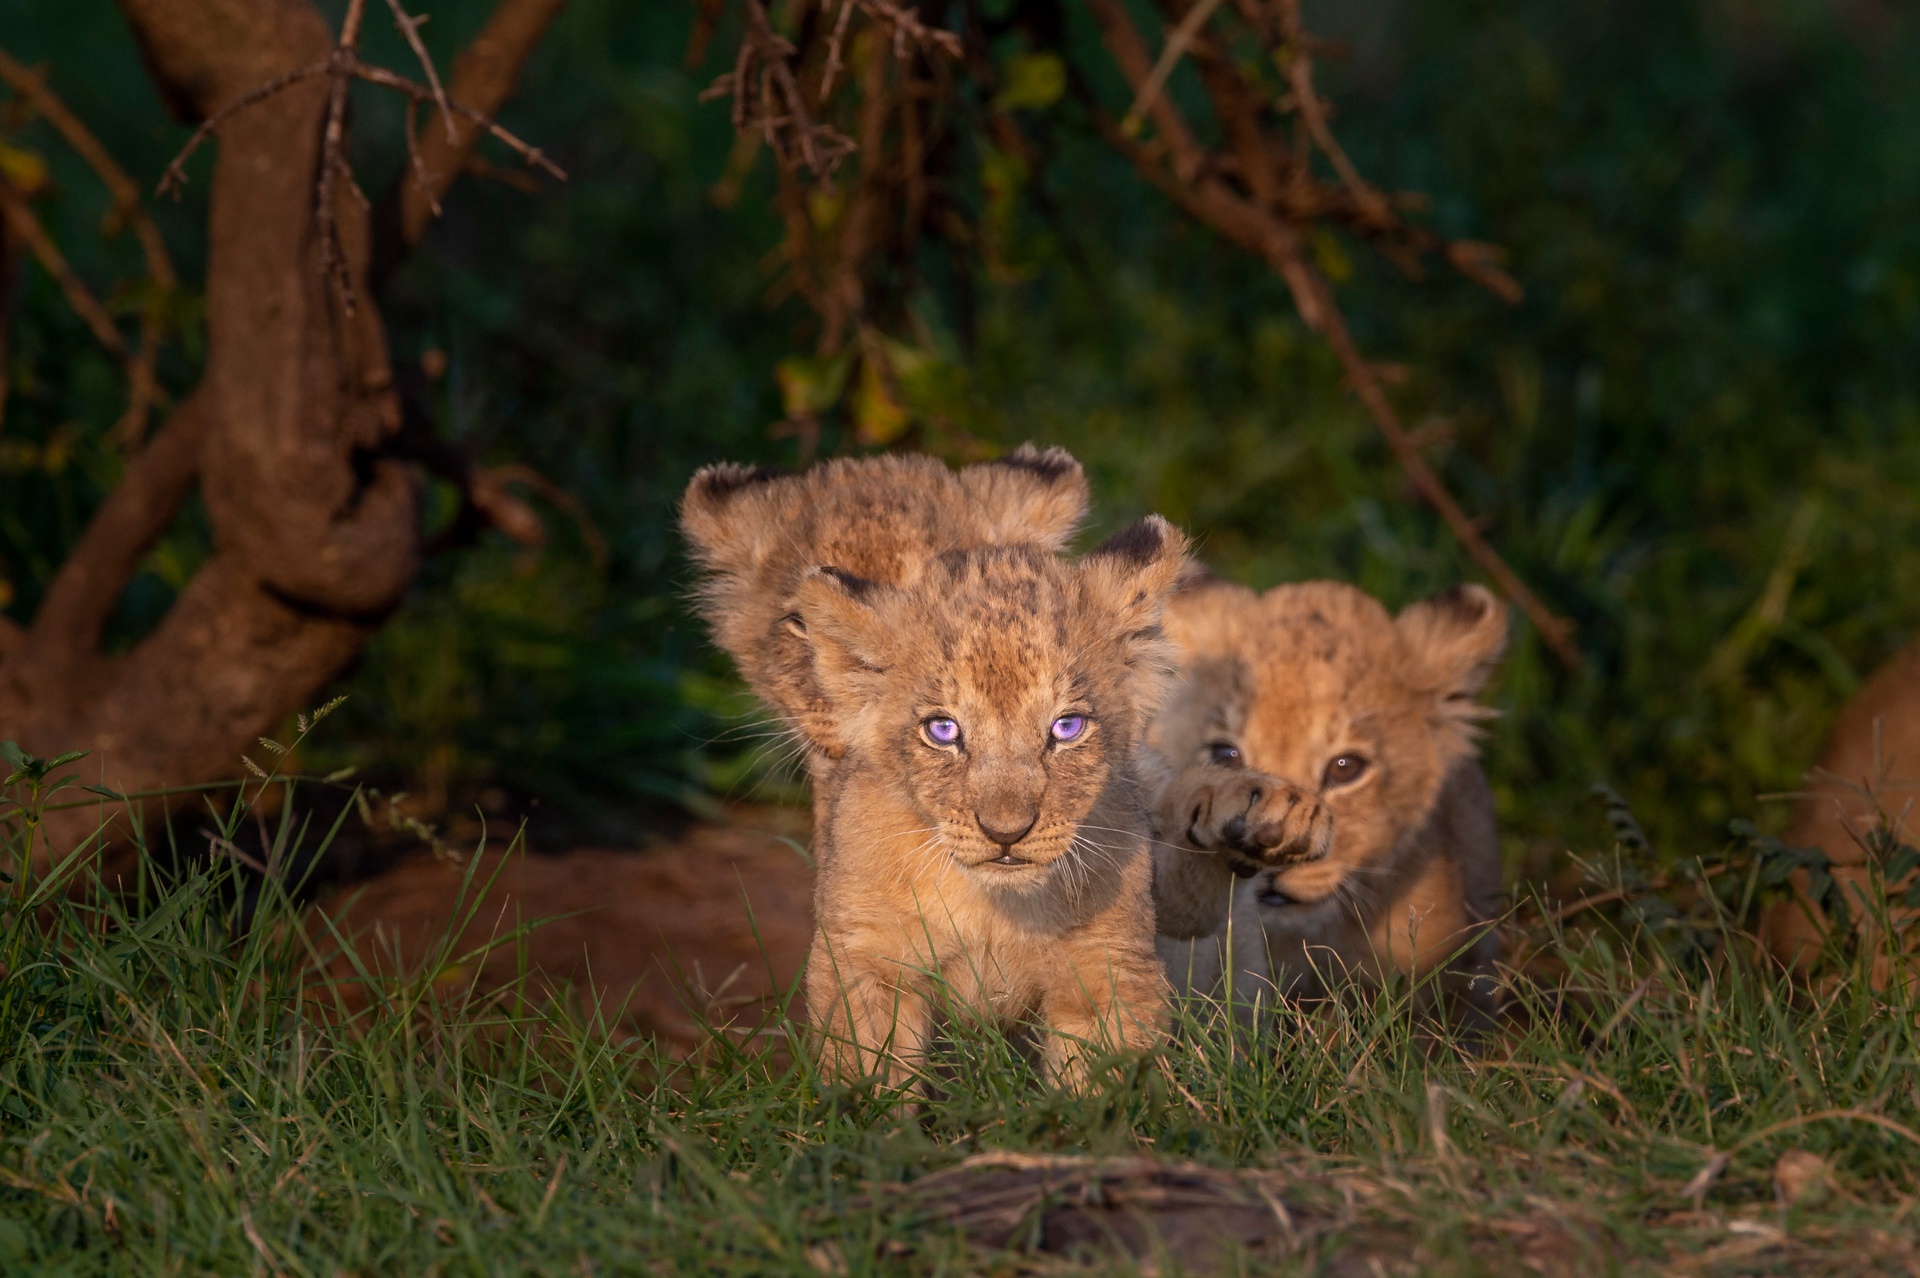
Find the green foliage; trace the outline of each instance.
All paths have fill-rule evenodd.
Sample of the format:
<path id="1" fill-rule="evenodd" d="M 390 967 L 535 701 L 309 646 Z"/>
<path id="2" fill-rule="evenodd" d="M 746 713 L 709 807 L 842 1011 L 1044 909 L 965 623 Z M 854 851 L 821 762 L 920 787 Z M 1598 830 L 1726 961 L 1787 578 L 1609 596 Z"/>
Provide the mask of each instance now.
<path id="1" fill-rule="evenodd" d="M 1626 796 L 1664 857 L 1715 849 L 1736 813 L 1777 834 L 1786 811 L 1757 797 L 1795 788 L 1839 702 L 1920 620 L 1920 172 L 1919 21 L 1894 7 L 1693 4 L 1589 7 L 1511 0 L 1497 5 L 1322 8 L 1309 21 L 1350 53 L 1325 71 L 1355 163 L 1384 186 L 1427 191 L 1438 230 L 1505 244 L 1528 299 L 1512 310 L 1451 277 L 1403 281 L 1361 245 L 1328 240 L 1320 255 L 1350 272 L 1340 294 L 1367 352 L 1405 370 L 1391 388 L 1410 422 L 1431 429 L 1437 466 L 1523 577 L 1576 622 L 1589 665 L 1569 676 L 1523 633 L 1493 691 L 1503 713 L 1486 746 L 1515 869 L 1541 873 L 1594 829 L 1589 787 L 1602 780 Z M 1090 465 L 1103 527 L 1152 508 L 1189 527 L 1218 569 L 1256 585 L 1319 575 L 1350 579 L 1399 606 L 1475 573 L 1436 519 L 1419 505 L 1276 279 L 1189 225 L 1086 132 L 1016 31 L 993 51 L 1011 109 L 1042 141 L 1032 165 L 965 138 L 960 203 L 981 229 L 977 260 L 929 253 L 907 331 L 871 334 L 858 370 L 813 358 L 813 325 L 790 300 L 771 305 L 765 254 L 780 238 L 765 168 L 743 170 L 722 105 L 696 101 L 718 66 L 682 67 L 692 8 L 575 0 L 531 68 L 508 122 L 562 157 L 573 180 L 534 196 L 471 183 L 383 302 L 400 363 L 437 349 L 451 357 L 432 406 L 442 431 L 487 461 L 529 462 L 577 498 L 609 544 L 603 568 L 554 509 L 552 543 L 531 573 L 492 535 L 459 559 L 437 561 L 353 677 L 346 738 L 361 763 L 450 785 L 509 777 L 571 807 L 622 797 L 690 802 L 753 771 L 725 724 L 686 691 L 726 675 L 689 618 L 671 503 L 695 464 L 721 457 L 794 463 L 798 446 L 776 426 L 799 410 L 821 416 L 826 451 L 889 439 L 961 457 L 1033 438 L 1068 445 Z M 15 367 L 28 375 L 0 450 L 0 506 L 0 557 L 23 617 L 119 463 L 102 440 L 120 391 L 44 281 L 30 275 L 15 326 Z M 110 22 L 30 17 L 9 46 L 55 67 L 55 81 L 137 175 L 156 174 L 182 134 L 159 124 L 127 44 Z M 126 273 L 130 246 L 98 237 L 86 176 L 38 134 L 20 134 L 55 165 L 54 226 L 91 279 Z M 206 550 L 190 516 L 130 591 L 118 634 L 138 634 Z M 369 93 L 356 111 L 357 155 L 370 188 L 404 164 L 395 105 Z M 484 0 L 447 0 L 426 35 L 443 63 L 480 25 Z M 203 181 L 164 223 L 186 278 L 193 279 Z M 168 384 L 188 385 L 189 322 Z M 373 55 L 407 56 L 375 22 Z"/>

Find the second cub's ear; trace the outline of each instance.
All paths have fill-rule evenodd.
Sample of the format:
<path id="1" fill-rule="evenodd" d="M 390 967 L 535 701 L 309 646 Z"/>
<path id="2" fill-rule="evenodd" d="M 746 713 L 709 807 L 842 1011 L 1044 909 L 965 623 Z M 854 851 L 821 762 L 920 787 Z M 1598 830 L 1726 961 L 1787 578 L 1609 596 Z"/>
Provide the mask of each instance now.
<path id="1" fill-rule="evenodd" d="M 1033 544 L 1057 552 L 1070 540 L 1083 519 L 1088 498 L 1088 486 L 1081 464 L 1063 448 L 1053 447 L 1042 450 L 1029 443 L 994 461 L 968 466 L 959 473 L 960 481 L 988 526 L 988 539 L 994 543 Z"/>
<path id="2" fill-rule="evenodd" d="M 1424 663 L 1443 702 L 1471 702 L 1483 688 L 1505 650 L 1508 632 L 1507 609 L 1490 590 L 1475 584 L 1464 584 L 1407 607 L 1395 622 L 1418 660 Z"/>
<path id="3" fill-rule="evenodd" d="M 1188 567 L 1186 536 L 1162 517 L 1153 514 L 1124 527 L 1097 546 L 1080 560 L 1080 569 L 1097 606 L 1132 627 L 1158 627 L 1169 594 Z"/>
<path id="4" fill-rule="evenodd" d="M 784 623 L 786 630 L 806 642 L 812 651 L 814 664 L 823 691 L 834 701 L 860 695 L 860 687 L 885 670 L 884 627 L 876 606 L 891 589 L 830 565 L 809 569 L 790 598 L 792 609 Z"/>
<path id="5" fill-rule="evenodd" d="M 700 469 L 691 480 L 680 502 L 681 525 L 699 561 L 710 570 L 728 575 L 749 571 L 766 552 L 784 510 L 787 472 L 774 468 L 720 462 Z"/>

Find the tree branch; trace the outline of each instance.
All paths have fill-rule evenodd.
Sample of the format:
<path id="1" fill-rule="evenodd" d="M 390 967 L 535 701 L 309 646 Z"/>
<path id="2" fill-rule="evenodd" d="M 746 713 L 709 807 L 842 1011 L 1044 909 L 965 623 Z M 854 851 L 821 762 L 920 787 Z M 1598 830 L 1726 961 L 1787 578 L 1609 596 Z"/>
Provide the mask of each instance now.
<path id="1" fill-rule="evenodd" d="M 512 96 L 523 67 L 567 0 L 501 0 L 478 36 L 455 59 L 451 83 L 439 100 L 453 99 L 490 120 Z M 416 137 L 417 168 L 401 186 L 399 219 L 401 244 L 408 249 L 419 242 L 438 204 L 474 154 L 484 131 L 472 118 L 437 108 Z"/>
<path id="2" fill-rule="evenodd" d="M 198 391 L 183 401 L 148 445 L 131 462 L 56 573 L 27 634 L 36 653 L 48 659 L 69 663 L 92 655 L 123 588 L 147 550 L 169 526 L 194 485 L 211 414 L 206 392 Z"/>
<path id="3" fill-rule="evenodd" d="M 0 50 L 0 78 L 26 99 L 97 175 L 113 200 L 113 216 L 131 226 L 147 264 L 150 288 L 142 310 L 139 343 L 128 362 L 129 404 L 113 431 L 115 440 L 125 447 L 135 446 L 145 432 L 149 412 L 158 393 L 155 370 L 168 299 L 178 286 L 177 276 L 158 229 L 144 205 L 139 188 L 94 135 L 49 87 L 43 77 Z"/>
<path id="4" fill-rule="evenodd" d="M 83 320 L 99 342 L 114 356 L 124 362 L 130 357 L 124 339 L 103 307 L 73 269 L 28 206 L 26 199 L 0 176 L 0 215 L 4 215 L 11 235 L 28 249 L 61 289 L 71 309 Z"/>
<path id="5" fill-rule="evenodd" d="M 1485 538 L 1430 467 L 1401 422 L 1372 367 L 1360 354 L 1326 280 L 1307 258 L 1300 228 L 1278 211 L 1280 182 L 1258 120 L 1259 105 L 1235 72 L 1217 58 L 1201 56 L 1197 26 L 1176 28 L 1194 48 L 1205 87 L 1237 159 L 1238 174 L 1251 196 L 1242 194 L 1222 176 L 1223 165 L 1206 154 L 1171 100 L 1156 85 L 1146 45 L 1121 0 L 1088 0 L 1109 50 L 1140 104 L 1150 110 L 1173 172 L 1167 172 L 1156 154 L 1111 120 L 1083 84 L 1080 90 L 1101 133 L 1145 175 L 1195 217 L 1244 249 L 1265 259 L 1287 284 L 1303 321 L 1329 342 L 1354 391 L 1414 487 L 1437 512 L 1464 549 L 1527 616 L 1551 651 L 1569 668 L 1578 668 L 1582 660 L 1569 623 L 1546 608 Z M 1339 153 L 1334 163 L 1364 219 L 1398 221 Z M 1295 55 L 1288 74 L 1297 99 L 1313 95 L 1311 82 L 1302 69 L 1296 21 L 1287 46 Z M 1310 107 L 1295 102 L 1302 115 L 1312 114 L 1309 131 L 1326 146 L 1332 142 L 1317 100 Z"/>

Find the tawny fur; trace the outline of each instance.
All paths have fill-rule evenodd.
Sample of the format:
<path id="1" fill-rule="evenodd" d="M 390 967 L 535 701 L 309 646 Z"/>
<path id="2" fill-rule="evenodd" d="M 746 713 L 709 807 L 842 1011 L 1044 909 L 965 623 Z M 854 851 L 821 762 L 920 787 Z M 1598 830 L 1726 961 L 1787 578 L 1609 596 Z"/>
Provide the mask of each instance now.
<path id="1" fill-rule="evenodd" d="M 910 1080 L 943 1013 L 1044 1024 L 1046 1061 L 1055 1077 L 1071 1081 L 1083 1069 L 1081 1044 L 1142 1046 L 1160 1032 L 1166 989 L 1153 941 L 1150 856 L 1133 758 L 1172 668 L 1159 617 L 1184 558 L 1184 538 L 1157 518 L 1136 524 L 1074 564 L 1052 553 L 1077 519 L 1085 481 L 1065 454 L 1048 453 L 1010 467 L 1026 516 L 979 509 L 1015 483 L 978 484 L 979 466 L 943 481 L 916 458 L 837 463 L 799 478 L 763 480 L 716 497 L 696 478 L 686 523 L 699 554 L 719 575 L 705 595 L 710 621 L 754 688 L 802 734 L 814 785 L 817 927 L 806 976 L 807 1010 L 829 1075 Z M 1077 740 L 1054 742 L 1049 727 L 1066 714 L 1088 720 Z M 935 717 L 955 720 L 961 741 L 941 746 L 925 728 Z M 755 648 L 777 638 L 787 656 L 771 661 Z M 1038 544 L 1006 544 L 1030 529 Z M 1056 490 L 1034 492 L 1028 475 Z"/>
<path id="2" fill-rule="evenodd" d="M 830 460 L 800 475 L 729 463 L 707 466 L 694 476 L 681 502 L 681 522 L 697 562 L 709 574 L 699 589 L 702 614 L 753 690 L 803 736 L 811 750 L 832 759 L 844 749 L 835 734 L 834 716 L 814 680 L 811 648 L 786 625 L 794 592 L 810 569 L 827 564 L 877 583 L 909 587 L 932 560 L 943 552 L 1003 544 L 1027 544 L 1058 551 L 1073 536 L 1084 516 L 1088 490 L 1082 468 L 1065 450 L 1023 447 L 1003 459 L 952 471 L 936 459 L 916 454 Z"/>
<path id="3" fill-rule="evenodd" d="M 1875 988 L 1885 988 L 1897 977 L 1906 982 L 1920 972 L 1920 911 L 1903 903 L 1917 876 L 1888 882 L 1873 864 L 1868 847 L 1876 836 L 1894 845 L 1920 843 L 1920 817 L 1914 800 L 1920 791 L 1920 642 L 1904 649 L 1874 673 L 1842 710 L 1797 806 L 1787 845 L 1818 848 L 1829 858 L 1835 887 L 1845 901 L 1853 938 L 1870 956 L 1870 978 Z M 1770 905 L 1761 916 L 1760 937 L 1778 960 L 1802 970 L 1818 961 L 1835 929 L 1827 911 L 1811 897 L 1806 871 L 1796 870 L 1790 880 L 1791 896 Z M 1896 936 L 1885 935 L 1888 922 Z"/>
<path id="4" fill-rule="evenodd" d="M 1505 646 L 1505 613 L 1491 593 L 1470 585 L 1412 606 L 1394 619 L 1376 600 L 1345 584 L 1321 582 L 1281 586 L 1261 595 L 1230 583 L 1208 582 L 1184 591 L 1170 604 L 1165 628 L 1180 651 L 1185 674 L 1149 733 L 1160 765 L 1155 837 L 1214 855 L 1156 849 L 1163 955 L 1176 987 L 1219 992 L 1230 974 L 1235 1002 L 1318 996 L 1343 983 L 1379 984 L 1390 972 L 1416 977 L 1444 967 L 1437 984 L 1451 1006 L 1479 1015 L 1489 1012 L 1500 860 L 1492 796 L 1475 755 L 1475 724 L 1490 713 L 1475 700 Z M 1328 768 L 1341 757 L 1366 761 L 1358 776 L 1343 784 Z"/>

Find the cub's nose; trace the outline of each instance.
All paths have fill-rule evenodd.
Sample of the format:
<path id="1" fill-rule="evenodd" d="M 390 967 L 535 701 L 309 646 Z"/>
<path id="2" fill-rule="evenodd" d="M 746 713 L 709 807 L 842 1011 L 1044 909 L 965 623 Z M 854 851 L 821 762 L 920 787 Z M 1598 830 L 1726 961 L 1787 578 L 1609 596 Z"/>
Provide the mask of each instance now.
<path id="1" fill-rule="evenodd" d="M 1037 820 L 1037 813 L 1023 815 L 1008 813 L 976 814 L 976 821 L 983 835 L 991 842 L 1005 848 L 1015 845 L 1030 832 Z"/>

